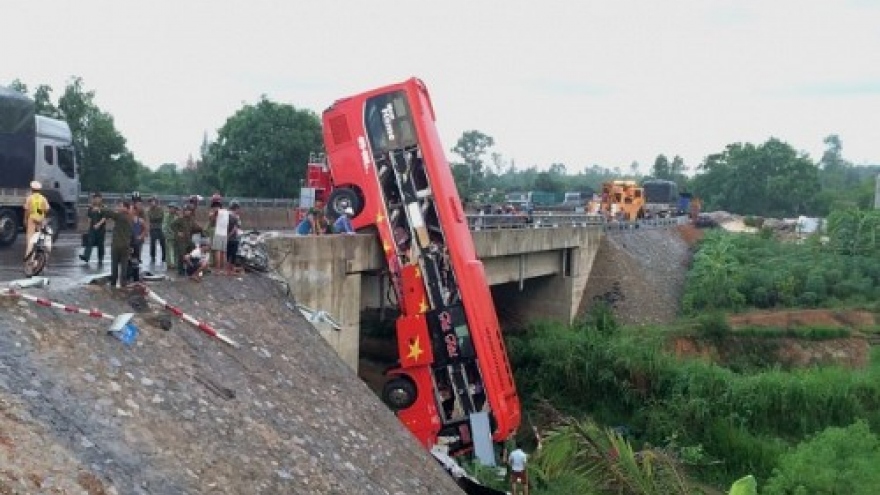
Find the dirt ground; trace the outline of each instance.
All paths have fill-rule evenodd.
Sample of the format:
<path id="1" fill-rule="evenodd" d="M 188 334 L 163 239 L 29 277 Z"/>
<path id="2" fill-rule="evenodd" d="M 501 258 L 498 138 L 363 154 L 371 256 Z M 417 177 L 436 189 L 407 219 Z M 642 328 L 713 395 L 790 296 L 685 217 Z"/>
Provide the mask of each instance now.
<path id="1" fill-rule="evenodd" d="M 876 324 L 876 316 L 869 311 L 852 310 L 807 309 L 805 310 L 764 311 L 756 311 L 728 316 L 728 321 L 733 328 L 754 327 L 764 327 L 787 328 L 802 326 L 838 328 L 847 328 L 858 329 L 870 327 Z"/>

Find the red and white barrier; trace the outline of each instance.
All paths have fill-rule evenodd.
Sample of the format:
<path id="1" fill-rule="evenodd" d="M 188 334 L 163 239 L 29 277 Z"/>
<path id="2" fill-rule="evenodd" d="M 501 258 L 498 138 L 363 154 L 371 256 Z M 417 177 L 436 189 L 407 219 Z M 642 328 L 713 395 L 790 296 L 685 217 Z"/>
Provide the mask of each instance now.
<path id="1" fill-rule="evenodd" d="M 17 290 L 12 288 L 8 288 L 3 290 L 0 294 L 29 301 L 41 306 L 62 310 L 67 313 L 73 313 L 80 314 L 94 318 L 103 318 L 113 321 L 109 331 L 120 331 L 132 318 L 134 313 L 125 313 L 117 316 L 105 313 L 95 308 L 87 309 L 68 304 L 63 304 L 46 298 L 34 296 Z"/>
<path id="2" fill-rule="evenodd" d="M 219 340 L 233 347 L 240 347 L 234 340 L 220 333 L 204 321 L 200 321 L 184 312 L 179 308 L 170 304 L 153 291 L 147 286 L 142 284 L 138 284 L 138 288 L 148 297 L 177 317 L 194 326 L 199 330 L 210 336 Z"/>

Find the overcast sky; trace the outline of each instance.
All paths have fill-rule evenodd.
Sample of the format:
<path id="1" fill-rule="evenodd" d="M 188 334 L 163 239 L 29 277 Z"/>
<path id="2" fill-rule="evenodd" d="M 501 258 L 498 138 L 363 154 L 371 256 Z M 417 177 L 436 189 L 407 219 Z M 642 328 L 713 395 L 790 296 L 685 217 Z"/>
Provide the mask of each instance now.
<path id="1" fill-rule="evenodd" d="M 880 0 L 568 1 L 545 0 L 463 1 L 313 0 L 309 1 L 57 0 L 18 2 L 0 0 L 3 14 L 0 32 L 0 85 L 19 77 L 33 89 L 39 83 L 51 84 L 58 95 L 71 75 L 81 76 L 101 108 L 111 113 L 137 159 L 152 167 L 196 155 L 205 131 L 211 136 L 242 104 L 256 102 L 261 95 L 319 113 L 337 98 L 414 76 L 424 79 L 432 94 L 445 147 L 449 150 L 464 130 L 477 129 L 495 138 L 495 150 L 521 167 L 562 162 L 572 173 L 594 163 L 626 170 L 634 159 L 647 171 L 657 154 L 681 155 L 691 167 L 731 142 L 762 142 L 773 135 L 819 159 L 825 135 L 840 134 L 846 157 L 856 163 L 880 163 Z"/>

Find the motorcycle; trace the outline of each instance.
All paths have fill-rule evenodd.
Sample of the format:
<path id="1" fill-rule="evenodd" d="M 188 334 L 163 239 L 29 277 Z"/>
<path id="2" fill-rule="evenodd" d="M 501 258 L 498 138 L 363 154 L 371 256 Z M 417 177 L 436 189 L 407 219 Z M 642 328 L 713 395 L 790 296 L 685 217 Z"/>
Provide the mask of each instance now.
<path id="1" fill-rule="evenodd" d="M 266 272 L 269 270 L 269 256 L 267 247 L 265 242 L 266 234 L 262 234 L 258 231 L 252 230 L 241 235 L 237 252 L 235 258 L 235 264 L 249 271 Z"/>
<path id="2" fill-rule="evenodd" d="M 41 226 L 40 230 L 34 233 L 31 238 L 32 247 L 24 259 L 24 272 L 27 277 L 32 277 L 40 274 L 48 262 L 50 252 L 51 254 L 53 235 L 53 230 L 47 221 Z"/>

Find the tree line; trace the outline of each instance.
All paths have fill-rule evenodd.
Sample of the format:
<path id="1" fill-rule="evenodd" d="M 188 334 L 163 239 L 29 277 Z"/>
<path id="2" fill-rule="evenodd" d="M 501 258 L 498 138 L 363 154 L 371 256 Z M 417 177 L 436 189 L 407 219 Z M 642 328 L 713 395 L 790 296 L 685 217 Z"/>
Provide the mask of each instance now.
<path id="1" fill-rule="evenodd" d="M 818 161 L 794 149 L 790 144 L 772 137 L 763 143 L 733 143 L 691 167 L 679 156 L 658 155 L 648 171 L 635 161 L 627 166 L 579 165 L 553 163 L 541 168 L 538 164 L 519 165 L 494 150 L 495 140 L 483 131 L 467 130 L 449 150 L 453 175 L 462 197 L 480 201 L 501 202 L 506 192 L 536 190 L 552 192 L 599 190 L 602 182 L 613 179 L 662 179 L 676 181 L 681 189 L 702 198 L 705 209 L 766 216 L 823 215 L 840 206 L 867 208 L 873 204 L 874 180 L 880 170 L 880 165 L 856 166 L 844 158 L 842 139 L 834 134 L 825 139 L 826 150 Z M 72 76 L 56 101 L 51 87 L 42 83 L 32 91 L 20 80 L 12 81 L 9 87 L 33 97 L 39 114 L 68 121 L 74 137 L 83 190 L 119 192 L 135 190 L 165 194 L 209 194 L 218 190 L 229 196 L 296 198 L 304 177 L 309 154 L 323 150 L 320 118 L 315 112 L 262 97 L 254 104 L 245 104 L 223 123 L 212 142 L 205 135 L 193 167 L 183 168 L 174 163 L 159 164 L 156 169 L 143 165 L 128 148 L 126 138 L 116 129 L 113 115 L 95 104 L 95 91 L 86 88 L 82 78 Z"/>

